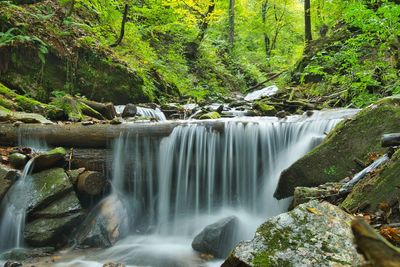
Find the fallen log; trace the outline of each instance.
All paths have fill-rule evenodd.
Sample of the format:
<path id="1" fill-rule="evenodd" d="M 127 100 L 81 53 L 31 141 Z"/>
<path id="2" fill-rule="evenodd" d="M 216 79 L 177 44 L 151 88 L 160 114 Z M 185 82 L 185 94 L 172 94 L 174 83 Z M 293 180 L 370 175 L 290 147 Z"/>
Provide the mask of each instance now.
<path id="1" fill-rule="evenodd" d="M 103 117 L 109 120 L 112 120 L 115 116 L 116 118 L 117 114 L 114 105 L 111 103 L 103 103 L 97 102 L 90 100 L 84 99 L 80 99 L 83 103 L 100 113 Z"/>
<path id="2" fill-rule="evenodd" d="M 359 250 L 373 266 L 380 267 L 393 267 L 400 266 L 400 250 L 392 245 L 380 235 L 363 219 L 354 219 L 351 225 L 355 240 L 355 242 Z"/>
<path id="3" fill-rule="evenodd" d="M 0 145 L 7 146 L 14 146 L 18 145 L 20 140 L 27 139 L 36 139 L 45 141 L 48 145 L 56 147 L 75 148 L 108 148 L 110 144 L 114 139 L 118 138 L 123 134 L 133 137 L 153 137 L 157 138 L 169 136 L 176 126 L 196 123 L 198 125 L 203 125 L 217 131 L 222 132 L 224 128 L 224 122 L 219 120 L 205 120 L 201 121 L 183 121 L 140 123 L 125 123 L 116 125 L 106 124 L 83 125 L 79 123 L 67 124 L 54 124 L 50 125 L 36 124 L 32 124 L 28 125 L 24 124 L 18 126 L 8 123 L 4 124 L 0 124 Z"/>
<path id="4" fill-rule="evenodd" d="M 400 133 L 392 133 L 390 134 L 384 134 L 381 139 L 381 143 L 382 147 L 400 146 Z"/>
<path id="5" fill-rule="evenodd" d="M 93 171 L 85 171 L 79 175 L 77 179 L 77 188 L 79 192 L 93 196 L 99 195 L 105 189 L 107 182 L 105 177 L 102 173 Z"/>

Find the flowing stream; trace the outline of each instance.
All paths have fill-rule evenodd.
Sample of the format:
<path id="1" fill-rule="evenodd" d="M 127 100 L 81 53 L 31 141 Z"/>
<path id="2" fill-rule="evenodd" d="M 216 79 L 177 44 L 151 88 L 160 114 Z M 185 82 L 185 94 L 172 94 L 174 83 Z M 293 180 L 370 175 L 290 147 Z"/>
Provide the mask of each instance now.
<path id="1" fill-rule="evenodd" d="M 101 266 L 105 261 L 122 262 L 130 266 L 205 266 L 205 264 L 191 248 L 191 241 L 204 227 L 222 218 L 233 215 L 238 216 L 240 223 L 240 240 L 252 238 L 257 227 L 267 218 L 278 214 L 286 210 L 289 203 L 289 199 L 277 201 L 273 196 L 281 172 L 322 141 L 325 136 L 340 121 L 344 118 L 353 116 L 358 110 L 332 110 L 334 111 L 314 112 L 312 116 L 292 116 L 280 120 L 273 117 L 244 117 L 233 119 L 221 119 L 217 125 L 214 121 L 203 121 L 200 125 L 196 121 L 184 122 L 175 128 L 169 136 L 162 138 L 149 136 L 141 137 L 122 132 L 112 145 L 112 155 L 113 161 L 109 163 L 108 174 L 112 178 L 113 194 L 122 199 L 129 214 L 129 234 L 111 248 L 99 251 L 91 252 L 84 256 L 74 256 L 72 261 L 56 264 L 58 266 Z M 221 264 L 219 260 L 206 265 Z"/>

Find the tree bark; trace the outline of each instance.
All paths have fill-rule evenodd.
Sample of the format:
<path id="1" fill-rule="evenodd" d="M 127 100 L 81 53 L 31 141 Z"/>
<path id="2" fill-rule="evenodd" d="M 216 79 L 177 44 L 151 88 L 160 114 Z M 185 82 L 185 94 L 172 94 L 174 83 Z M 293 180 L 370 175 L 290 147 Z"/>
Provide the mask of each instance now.
<path id="1" fill-rule="evenodd" d="M 127 20 L 127 17 L 129 9 L 129 5 L 127 4 L 125 4 L 124 12 L 123 17 L 121 24 L 121 28 L 119 37 L 115 43 L 110 45 L 110 47 L 115 47 L 119 45 L 122 41 L 124 36 L 125 30 L 125 24 Z"/>
<path id="2" fill-rule="evenodd" d="M 305 40 L 307 43 L 311 41 L 312 39 L 311 22 L 311 10 L 310 12 L 311 7 L 310 0 L 305 0 L 304 3 L 304 9 L 305 27 Z"/>
<path id="3" fill-rule="evenodd" d="M 200 43 L 204 38 L 204 37 L 209 25 L 209 21 L 210 17 L 214 11 L 215 9 L 215 1 L 213 0 L 211 0 L 207 11 L 202 17 L 203 17 L 201 23 L 200 21 L 199 30 L 199 34 L 197 38 L 198 42 Z"/>
<path id="4" fill-rule="evenodd" d="M 93 196 L 99 195 L 105 188 L 106 186 L 106 179 L 102 173 L 93 171 L 86 171 L 84 172 L 78 176 L 77 183 L 77 188 L 79 192 Z"/>
<path id="5" fill-rule="evenodd" d="M 234 46 L 235 34 L 235 25 L 234 27 L 235 19 L 235 0 L 229 0 L 229 10 L 228 14 L 229 18 L 228 32 L 229 38 L 229 46 L 230 50 L 232 50 Z"/>
<path id="6" fill-rule="evenodd" d="M 270 39 L 266 32 L 265 33 L 266 23 L 266 18 L 268 7 L 268 1 L 270 0 L 265 0 L 262 5 L 262 9 L 261 14 L 262 20 L 264 27 L 264 34 L 263 32 L 264 38 L 264 47 L 267 58 L 269 58 L 271 54 L 270 43 Z"/>

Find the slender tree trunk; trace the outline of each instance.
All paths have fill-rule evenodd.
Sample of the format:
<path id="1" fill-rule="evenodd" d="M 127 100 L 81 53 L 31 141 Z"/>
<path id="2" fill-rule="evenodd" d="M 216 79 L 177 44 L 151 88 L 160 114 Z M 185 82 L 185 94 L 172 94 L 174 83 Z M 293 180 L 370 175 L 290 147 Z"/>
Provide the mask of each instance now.
<path id="1" fill-rule="evenodd" d="M 115 47 L 119 45 L 122 41 L 124 36 L 125 30 L 125 24 L 127 20 L 127 17 L 129 9 L 129 5 L 127 4 L 125 4 L 124 12 L 122 21 L 121 26 L 120 34 L 119 37 L 115 43 L 110 45 L 110 47 Z"/>
<path id="2" fill-rule="evenodd" d="M 310 0 L 305 0 L 304 3 L 304 7 L 305 29 L 305 40 L 307 43 L 311 41 L 312 40 L 311 23 L 311 13 L 310 9 L 311 7 Z"/>
<path id="3" fill-rule="evenodd" d="M 69 7 L 67 13 L 65 17 L 67 18 L 71 16 L 74 10 L 75 5 L 76 1 L 75 0 L 71 0 L 69 4 Z"/>
<path id="4" fill-rule="evenodd" d="M 233 49 L 234 45 L 235 33 L 234 25 L 235 19 L 235 9 L 234 11 L 235 5 L 235 0 L 229 0 L 229 26 L 228 30 L 229 38 L 229 43 L 230 49 Z"/>
<path id="5" fill-rule="evenodd" d="M 204 37 L 209 25 L 209 21 L 210 17 L 214 11 L 215 7 L 215 1 L 213 0 L 211 0 L 207 11 L 204 16 L 199 26 L 199 29 L 200 31 L 197 39 L 200 43 L 204 38 Z"/>
<path id="6" fill-rule="evenodd" d="M 261 11 L 262 20 L 264 27 L 264 34 L 263 32 L 264 38 L 264 47 L 267 58 L 269 58 L 271 54 L 270 42 L 270 38 L 269 37 L 266 33 L 265 31 L 266 23 L 266 18 L 268 6 L 268 0 L 265 0 L 262 5 L 262 13 Z"/>

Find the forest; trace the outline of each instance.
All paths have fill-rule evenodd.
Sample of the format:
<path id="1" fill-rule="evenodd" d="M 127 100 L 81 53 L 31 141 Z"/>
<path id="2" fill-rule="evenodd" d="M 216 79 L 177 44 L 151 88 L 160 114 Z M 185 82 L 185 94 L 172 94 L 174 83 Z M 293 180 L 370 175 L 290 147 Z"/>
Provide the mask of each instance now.
<path id="1" fill-rule="evenodd" d="M 0 266 L 113 267 L 137 266 L 168 267 L 369 266 L 388 267 L 400 266 L 400 0 L 0 0 Z"/>

